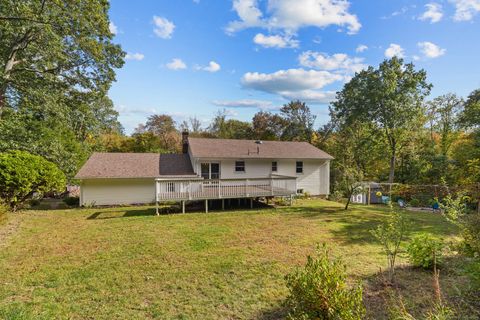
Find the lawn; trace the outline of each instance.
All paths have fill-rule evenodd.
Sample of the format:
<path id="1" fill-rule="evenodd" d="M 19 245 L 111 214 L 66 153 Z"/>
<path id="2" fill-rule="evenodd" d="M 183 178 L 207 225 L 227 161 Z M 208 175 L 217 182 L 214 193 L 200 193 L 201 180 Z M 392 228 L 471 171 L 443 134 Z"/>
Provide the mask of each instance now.
<path id="1" fill-rule="evenodd" d="M 385 316 L 385 290 L 377 280 L 380 269 L 386 266 L 385 258 L 368 231 L 386 216 L 384 209 L 377 207 L 355 206 L 346 213 L 340 204 L 322 200 L 300 200 L 292 207 L 229 211 L 216 211 L 206 214 L 201 212 L 155 216 L 153 207 L 27 211 L 10 215 L 0 228 L 0 318 L 15 319 L 236 319 L 277 319 L 284 315 L 282 304 L 287 294 L 283 275 L 305 262 L 306 255 L 312 253 L 316 243 L 327 242 L 336 256 L 342 256 L 348 264 L 348 272 L 353 280 L 362 280 L 366 286 L 365 299 L 370 317 L 380 319 Z M 419 311 L 429 306 L 432 300 L 431 273 L 412 269 L 403 258 L 399 272 L 400 289 L 405 296 L 407 305 Z M 429 213 L 410 213 L 416 232 L 426 231 L 443 238 L 452 238 L 456 230 L 440 216 Z M 454 267 L 456 262 L 452 259 L 442 272 L 442 284 L 448 298 L 458 306 L 462 303 L 455 288 L 467 281 Z M 462 305 L 460 309 L 471 315 L 473 311 Z"/>

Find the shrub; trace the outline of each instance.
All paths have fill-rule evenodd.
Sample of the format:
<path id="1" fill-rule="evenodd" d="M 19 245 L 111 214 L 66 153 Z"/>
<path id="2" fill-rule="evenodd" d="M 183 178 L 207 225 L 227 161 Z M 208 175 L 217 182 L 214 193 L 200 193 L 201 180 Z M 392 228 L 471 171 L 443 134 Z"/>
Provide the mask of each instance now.
<path id="1" fill-rule="evenodd" d="M 414 198 L 409 201 L 409 205 L 412 207 L 419 207 L 420 203 L 420 201 L 418 199 Z"/>
<path id="2" fill-rule="evenodd" d="M 330 259 L 328 248 L 325 245 L 317 247 L 316 257 L 308 256 L 306 265 L 302 268 L 298 268 L 293 272 L 286 276 L 287 287 L 289 291 L 289 295 L 287 299 L 287 305 L 291 310 L 288 317 L 290 319 L 341 319 L 350 320 L 363 319 L 366 313 L 362 298 L 362 286 L 358 284 L 350 288 L 347 284 L 346 266 L 338 259 Z"/>
<path id="3" fill-rule="evenodd" d="M 69 206 L 79 206 L 79 197 L 67 197 L 63 199 L 63 202 Z"/>
<path id="4" fill-rule="evenodd" d="M 475 257 L 480 258 L 480 214 L 476 213 L 472 213 L 474 214 L 469 214 L 465 216 L 462 222 L 462 235 L 464 239 L 464 245 L 466 253 L 467 253 Z"/>
<path id="5" fill-rule="evenodd" d="M 39 205 L 40 205 L 41 201 L 38 199 L 33 199 L 31 200 L 30 201 L 30 205 L 31 207 L 35 207 Z"/>
<path id="6" fill-rule="evenodd" d="M 336 190 L 328 196 L 328 199 L 332 201 L 338 202 L 342 199 L 343 195 L 341 191 L 337 190 Z"/>
<path id="7" fill-rule="evenodd" d="M 407 251 L 409 259 L 414 266 L 421 267 L 427 269 L 432 268 L 435 262 L 440 263 L 442 251 L 444 247 L 444 242 L 428 234 L 421 234 L 412 239 L 412 240 L 407 247 Z"/>
<path id="8" fill-rule="evenodd" d="M 65 175 L 60 171 L 56 165 L 39 156 L 23 151 L 9 151 L 11 152 L 0 153 L 0 198 L 4 199 L 7 205 L 15 211 L 18 205 L 23 203 L 29 199 L 34 193 L 42 194 L 53 191 L 62 191 L 65 187 Z"/>
<path id="9" fill-rule="evenodd" d="M 472 213 L 468 214 L 469 210 L 468 211 L 467 203 L 472 200 L 463 193 L 459 193 L 454 197 L 448 195 L 440 206 L 443 210 L 443 214 L 447 220 L 457 225 L 461 230 L 461 234 L 463 238 L 463 247 L 466 253 L 476 257 L 480 257 L 480 214 L 476 213 Z"/>

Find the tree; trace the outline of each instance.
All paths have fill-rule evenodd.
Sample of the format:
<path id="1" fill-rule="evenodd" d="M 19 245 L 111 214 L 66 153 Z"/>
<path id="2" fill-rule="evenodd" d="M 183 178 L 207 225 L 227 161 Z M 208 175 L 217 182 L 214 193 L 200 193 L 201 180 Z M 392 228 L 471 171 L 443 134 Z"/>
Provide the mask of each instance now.
<path id="1" fill-rule="evenodd" d="M 446 158 L 453 143 L 457 138 L 459 133 L 458 130 L 458 118 L 463 106 L 463 100 L 454 94 L 447 94 L 438 97 L 429 102 L 428 105 L 431 121 L 431 132 L 437 132 L 440 136 L 440 153 Z"/>
<path id="2" fill-rule="evenodd" d="M 477 89 L 470 94 L 467 99 L 465 103 L 464 110 L 460 117 L 459 121 L 460 125 L 464 126 L 466 128 L 480 129 L 480 89 Z"/>
<path id="3" fill-rule="evenodd" d="M 255 114 L 252 120 L 252 125 L 253 135 L 255 139 L 264 140 L 280 140 L 286 124 L 284 119 L 278 115 L 269 112 L 261 111 Z"/>
<path id="4" fill-rule="evenodd" d="M 4 200 L 14 212 L 17 209 L 18 205 L 23 203 L 30 198 L 36 193 L 42 194 L 54 191 L 63 191 L 65 188 L 65 175 L 60 171 L 56 165 L 39 156 L 33 155 L 24 151 L 12 151 L 4 153 L 0 153 L 0 198 Z"/>
<path id="5" fill-rule="evenodd" d="M 180 142 L 181 138 L 176 126 L 175 122 L 171 116 L 163 114 L 159 115 L 153 115 L 147 118 L 146 126 L 140 125 L 136 133 L 138 134 L 148 132 L 154 135 L 158 139 L 160 143 L 159 147 L 164 150 L 168 152 L 176 152 L 180 150 Z"/>
<path id="6" fill-rule="evenodd" d="M 312 114 L 310 109 L 304 102 L 298 101 L 293 101 L 283 106 L 280 110 L 281 115 L 285 123 L 285 127 L 282 136 L 282 140 L 295 141 L 305 141 L 310 142 L 312 138 L 314 122 L 315 122 L 316 116 Z"/>
<path id="7" fill-rule="evenodd" d="M 252 139 L 252 127 L 250 123 L 237 120 L 233 119 L 227 119 L 226 109 L 222 111 L 219 111 L 207 129 L 212 135 L 218 138 L 231 139 Z"/>
<path id="8" fill-rule="evenodd" d="M 189 118 L 189 126 L 193 134 L 197 134 L 201 132 L 202 131 L 202 127 L 201 122 L 198 118 L 194 116 Z"/>
<path id="9" fill-rule="evenodd" d="M 3 0 L 0 9 L 0 32 L 2 39 L 0 46 L 0 119 L 6 108 L 18 108 L 20 102 L 28 101 L 31 105 L 44 105 L 49 101 L 51 96 L 58 97 L 73 92 L 106 93 L 115 76 L 114 68 L 120 68 L 123 64 L 124 53 L 119 46 L 111 42 L 113 35 L 109 30 L 108 1 L 98 0 L 79 1 L 73 0 L 49 1 L 29 1 Z"/>
<path id="10" fill-rule="evenodd" d="M 119 46 L 112 43 L 113 35 L 109 32 L 108 2 L 103 0 L 76 1 L 72 0 L 46 1 L 27 1 L 5 0 L 0 6 L 0 111 L 0 152 L 18 149 L 42 156 L 53 162 L 70 178 L 75 174 L 80 164 L 87 158 L 99 136 L 106 132 L 123 130 L 117 120 L 118 113 L 114 110 L 113 105 L 107 94 L 109 87 L 115 79 L 115 69 L 122 67 L 124 54 Z"/>
<path id="11" fill-rule="evenodd" d="M 407 219 L 403 213 L 394 209 L 392 204 L 390 202 L 390 212 L 387 219 L 375 229 L 371 230 L 372 234 L 382 246 L 387 257 L 389 270 L 389 279 L 393 283 L 397 256 L 400 250 L 400 246 L 408 231 L 409 225 Z"/>
<path id="12" fill-rule="evenodd" d="M 423 100 L 429 94 L 431 86 L 426 79 L 426 74 L 424 70 L 416 71 L 413 64 L 404 64 L 402 59 L 394 57 L 381 63 L 378 69 L 371 67 L 356 74 L 337 95 L 336 100 L 332 105 L 333 110 L 347 125 L 355 121 L 367 122 L 376 127 L 381 131 L 388 144 L 390 156 L 389 182 L 394 182 L 395 168 L 397 153 L 402 144 L 408 140 L 408 131 L 422 125 L 423 117 Z"/>

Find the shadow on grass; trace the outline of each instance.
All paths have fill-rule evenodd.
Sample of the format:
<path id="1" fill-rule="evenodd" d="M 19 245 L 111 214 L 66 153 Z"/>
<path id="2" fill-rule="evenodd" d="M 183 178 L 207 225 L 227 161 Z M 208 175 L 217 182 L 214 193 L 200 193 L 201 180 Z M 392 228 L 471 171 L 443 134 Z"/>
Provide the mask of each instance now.
<path id="1" fill-rule="evenodd" d="M 151 208 L 147 209 L 131 209 L 115 211 L 98 211 L 94 213 L 87 217 L 87 220 L 95 220 L 110 219 L 130 217 L 147 216 L 154 216 L 155 214 L 155 208 Z"/>
<path id="2" fill-rule="evenodd" d="M 255 319 L 262 320 L 271 320 L 286 319 L 288 314 L 288 311 L 286 307 L 276 307 L 274 308 L 262 311 L 260 313 Z"/>
<path id="3" fill-rule="evenodd" d="M 329 230 L 336 238 L 346 244 L 353 244 L 372 243 L 376 241 L 371 234 L 371 230 L 376 228 L 379 224 L 383 222 L 387 216 L 389 209 L 385 207 L 377 206 L 353 206 L 346 211 L 341 206 L 330 205 L 314 207 L 304 206 L 292 207 L 283 209 L 284 212 L 295 214 L 302 218 L 313 219 L 323 223 L 333 223 L 337 224 Z M 407 241 L 412 233 L 425 232 L 441 238 L 455 235 L 458 231 L 456 227 L 446 222 L 445 219 L 437 214 L 428 212 L 416 212 L 404 211 L 411 223 L 410 231 L 407 235 Z"/>

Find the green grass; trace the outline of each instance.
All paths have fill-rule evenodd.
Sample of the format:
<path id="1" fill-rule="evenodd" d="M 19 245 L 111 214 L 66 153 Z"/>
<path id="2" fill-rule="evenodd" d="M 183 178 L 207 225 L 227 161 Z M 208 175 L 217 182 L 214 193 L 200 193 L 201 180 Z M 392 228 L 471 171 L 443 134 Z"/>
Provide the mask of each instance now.
<path id="1" fill-rule="evenodd" d="M 376 281 L 379 270 L 387 265 L 380 249 L 368 232 L 386 216 L 383 208 L 355 206 L 346 213 L 341 205 L 323 200 L 303 200 L 288 208 L 177 214 L 154 216 L 154 209 L 150 207 L 40 211 L 28 211 L 10 215 L 9 220 L 21 219 L 21 223 L 15 233 L 11 234 L 0 251 L 0 318 L 15 319 L 204 319 L 275 319 L 283 315 L 282 303 L 287 295 L 283 275 L 305 262 L 307 254 L 312 253 L 316 243 L 327 242 L 335 255 L 344 257 L 348 264 L 348 273 L 355 279 L 363 280 L 366 286 L 365 300 L 371 317 L 379 319 L 385 316 L 383 305 L 384 290 Z M 431 278 L 429 273 L 405 267 L 399 271 L 399 279 L 404 283 L 401 290 L 416 311 L 427 307 L 431 301 Z M 457 231 L 438 215 L 426 213 L 411 213 L 416 232 L 426 231 L 443 238 L 452 238 Z M 442 281 L 448 293 L 464 279 L 457 272 L 442 272 Z"/>

